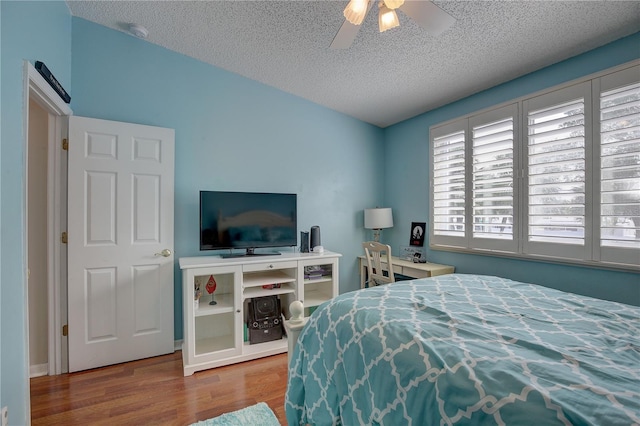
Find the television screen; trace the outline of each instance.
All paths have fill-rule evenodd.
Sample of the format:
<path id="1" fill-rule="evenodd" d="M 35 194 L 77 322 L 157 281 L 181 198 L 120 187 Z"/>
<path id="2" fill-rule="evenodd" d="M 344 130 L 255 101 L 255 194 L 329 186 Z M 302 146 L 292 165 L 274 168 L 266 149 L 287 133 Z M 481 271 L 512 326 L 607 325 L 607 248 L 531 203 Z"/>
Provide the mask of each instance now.
<path id="1" fill-rule="evenodd" d="M 246 249 L 246 254 L 253 254 L 254 248 L 297 246 L 297 194 L 208 191 L 200 191 L 200 250 L 235 249 Z"/>

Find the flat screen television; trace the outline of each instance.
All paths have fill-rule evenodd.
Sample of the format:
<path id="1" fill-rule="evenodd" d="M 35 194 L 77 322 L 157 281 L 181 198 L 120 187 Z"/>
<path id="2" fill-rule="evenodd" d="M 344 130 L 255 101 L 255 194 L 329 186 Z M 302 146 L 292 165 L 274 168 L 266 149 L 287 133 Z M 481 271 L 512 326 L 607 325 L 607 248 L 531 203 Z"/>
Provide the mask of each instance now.
<path id="1" fill-rule="evenodd" d="M 230 257 L 250 255 L 260 255 L 266 253 L 256 253 L 254 249 L 261 248 L 297 246 L 297 195 L 281 193 L 234 192 L 212 191 L 200 191 L 200 250 L 239 249 L 245 249 L 246 252 L 223 254 L 224 257 Z"/>

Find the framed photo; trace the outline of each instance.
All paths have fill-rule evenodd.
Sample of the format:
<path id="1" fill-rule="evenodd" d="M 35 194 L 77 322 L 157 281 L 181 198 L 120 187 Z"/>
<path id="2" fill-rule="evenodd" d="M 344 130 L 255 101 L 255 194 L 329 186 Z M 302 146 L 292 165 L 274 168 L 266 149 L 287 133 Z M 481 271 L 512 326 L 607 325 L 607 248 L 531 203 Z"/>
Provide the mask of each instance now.
<path id="1" fill-rule="evenodd" d="M 425 236 L 426 222 L 411 222 L 411 227 L 410 246 L 423 246 Z"/>
<path id="2" fill-rule="evenodd" d="M 418 260 L 425 260 L 426 258 L 423 247 L 409 246 L 400 246 L 400 253 L 399 257 L 402 259 L 407 261 L 418 262 Z"/>

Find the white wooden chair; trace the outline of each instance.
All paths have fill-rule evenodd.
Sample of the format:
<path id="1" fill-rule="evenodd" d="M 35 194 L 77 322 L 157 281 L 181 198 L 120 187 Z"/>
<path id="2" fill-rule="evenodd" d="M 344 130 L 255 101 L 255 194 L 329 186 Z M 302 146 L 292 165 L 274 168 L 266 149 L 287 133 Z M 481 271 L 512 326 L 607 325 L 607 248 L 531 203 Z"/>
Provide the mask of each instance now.
<path id="1" fill-rule="evenodd" d="M 362 242 L 367 262 L 367 281 L 369 287 L 383 284 L 394 283 L 395 279 L 393 270 L 393 266 L 391 254 L 391 247 L 388 245 L 373 241 Z M 386 263 L 384 270 L 382 263 Z"/>

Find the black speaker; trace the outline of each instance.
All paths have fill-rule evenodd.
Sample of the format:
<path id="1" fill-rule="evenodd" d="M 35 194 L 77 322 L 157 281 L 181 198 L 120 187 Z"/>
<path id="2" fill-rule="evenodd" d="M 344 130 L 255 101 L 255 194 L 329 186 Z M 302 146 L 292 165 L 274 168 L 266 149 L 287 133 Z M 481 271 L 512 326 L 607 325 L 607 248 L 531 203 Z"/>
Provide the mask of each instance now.
<path id="1" fill-rule="evenodd" d="M 251 299 L 249 310 L 249 318 L 253 321 L 259 321 L 274 318 L 280 318 L 280 299 L 275 295 L 273 296 L 269 296 L 254 298 Z"/>
<path id="2" fill-rule="evenodd" d="M 254 344 L 277 340 L 281 340 L 283 336 L 282 324 L 275 326 L 263 328 L 258 328 L 258 329 L 249 327 L 249 342 L 252 346 Z"/>
<path id="3" fill-rule="evenodd" d="M 318 226 L 313 226 L 311 227 L 310 238 L 310 247 L 313 252 L 314 247 L 321 246 L 320 227 Z"/>
<path id="4" fill-rule="evenodd" d="M 300 251 L 302 253 L 308 253 L 310 248 L 309 243 L 309 232 L 300 231 L 301 240 Z"/>
<path id="5" fill-rule="evenodd" d="M 249 333 L 249 340 L 250 344 L 260 343 L 270 341 L 282 339 L 283 335 L 281 316 L 280 299 L 276 296 L 265 296 L 267 297 L 252 298 L 249 302 L 249 310 L 247 320 L 247 326 Z"/>

